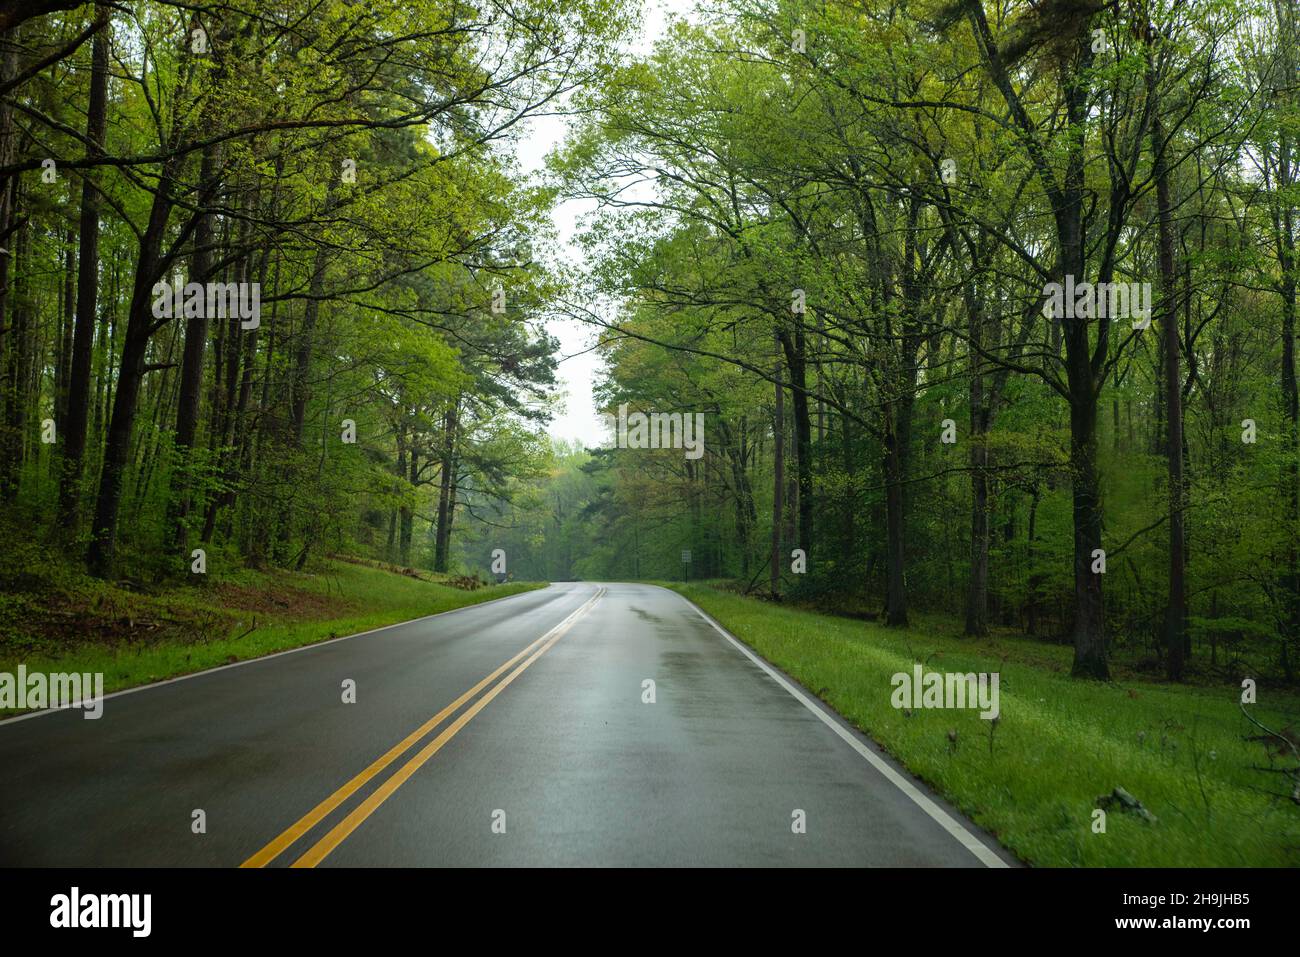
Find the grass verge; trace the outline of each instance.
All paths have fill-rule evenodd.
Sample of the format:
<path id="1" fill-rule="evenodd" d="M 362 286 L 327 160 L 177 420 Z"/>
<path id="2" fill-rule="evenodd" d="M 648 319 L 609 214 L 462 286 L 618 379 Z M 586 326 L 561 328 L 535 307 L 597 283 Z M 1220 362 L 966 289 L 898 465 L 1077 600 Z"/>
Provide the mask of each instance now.
<path id="1" fill-rule="evenodd" d="M 79 576 L 43 576 L 40 589 L 6 594 L 0 602 L 0 671 L 14 672 L 20 662 L 31 672 L 103 672 L 105 693 L 381 627 L 542 587 L 543 583 L 514 583 L 468 590 L 366 564 L 331 559 L 310 572 L 244 570 L 200 585 L 171 585 L 144 592 Z M 20 713 L 14 709 L 0 709 L 0 717 Z"/>
<path id="2" fill-rule="evenodd" d="M 968 639 L 931 627 L 900 630 L 783 607 L 698 585 L 672 585 L 767 660 L 785 671 L 869 736 L 1026 862 L 1042 866 L 1295 866 L 1300 863 L 1300 807 L 1290 801 L 1291 779 L 1276 769 L 1295 766 L 1290 754 L 1263 739 L 1240 712 L 1240 687 L 1188 687 L 1133 680 L 1102 683 L 1069 678 L 1071 649 L 1014 636 Z M 910 717 L 891 705 L 893 674 L 911 671 L 920 660 L 928 671 L 1000 673 L 1000 718 L 995 726 L 972 710 L 913 710 Z M 1297 695 L 1260 687 L 1251 714 L 1274 730 L 1297 727 L 1300 705 Z M 1097 799 L 1120 786 L 1157 817 L 1155 824 L 1114 808 L 1107 812 L 1105 833 L 1093 833 Z"/>

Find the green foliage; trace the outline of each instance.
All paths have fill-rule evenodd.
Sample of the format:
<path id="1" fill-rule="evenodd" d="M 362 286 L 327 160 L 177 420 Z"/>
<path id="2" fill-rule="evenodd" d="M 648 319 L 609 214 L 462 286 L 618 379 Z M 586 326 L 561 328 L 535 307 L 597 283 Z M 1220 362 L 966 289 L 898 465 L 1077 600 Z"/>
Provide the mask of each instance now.
<path id="1" fill-rule="evenodd" d="M 1005 635 L 978 644 L 948 633 L 934 620 L 911 630 L 896 630 L 788 609 L 699 586 L 677 587 L 761 655 L 820 696 L 1026 862 L 1040 866 L 1198 867 L 1295 866 L 1300 862 L 1300 817 L 1284 792 L 1284 776 L 1256 769 L 1270 766 L 1268 750 L 1239 710 L 1240 688 L 1186 689 L 1124 677 L 1111 684 L 1070 680 L 1068 651 Z M 973 710 L 895 710 L 890 703 L 892 675 L 910 672 L 923 659 L 927 671 L 999 673 L 1000 716 L 995 730 Z M 1158 818 L 1155 824 L 1112 810 L 1107 814 L 1105 834 L 1093 833 L 1093 809 L 1118 786 L 1132 793 Z M 1276 728 L 1295 724 L 1300 708 L 1296 696 L 1270 689 L 1253 709 L 1256 718 Z"/>
<path id="2" fill-rule="evenodd" d="M 41 590 L 6 593 L 0 603 L 0 670 L 12 671 L 21 663 L 33 671 L 103 672 L 105 693 L 426 616 L 541 587 L 540 583 L 519 583 L 469 590 L 351 562 L 322 561 L 306 572 L 244 570 L 198 588 L 173 584 L 141 592 L 68 573 L 65 564 L 47 556 L 41 567 Z M 11 568 L 5 566 L 5 583 L 12 586 Z M 47 581 L 62 568 L 62 580 Z"/>
<path id="3" fill-rule="evenodd" d="M 187 581 L 191 550 L 200 545 L 216 568 L 302 566 L 321 553 L 355 553 L 449 570 L 463 522 L 474 523 L 540 467 L 555 377 L 555 344 L 538 326 L 556 281 L 528 250 L 547 241 L 553 193 L 520 174 L 511 142 L 575 83 L 598 82 L 630 22 L 621 0 L 579 0 L 562 6 L 526 0 L 475 8 L 454 1 L 303 4 L 257 0 L 195 11 L 152 1 L 119 8 L 90 6 L 33 18 L 6 40 L 6 70 L 29 72 L 0 97 L 0 184 L 15 200 L 0 208 L 6 275 L 15 281 L 0 298 L 0 357 L 4 360 L 2 505 L 29 516 L 104 577 Z M 145 314 L 136 294 L 160 281 L 259 284 L 260 321 Z M 85 135 L 95 47 L 109 52 L 103 159 L 89 155 Z M 82 176 L 100 193 L 97 254 L 82 249 Z M 77 322 L 78 256 L 94 261 L 98 283 L 95 313 Z M 86 455 L 68 456 L 66 433 L 73 404 L 86 408 Z M 74 324 L 92 342 L 91 376 L 72 383 Z M 42 129 L 17 141 L 7 132 L 19 114 Z M 101 13 L 105 21 L 91 43 L 67 44 Z M 37 441 L 39 423 L 49 415 L 58 427 L 53 446 Z M 197 410 L 191 435 L 182 434 L 186 409 Z M 55 176 L 47 183 L 40 165 L 55 159 Z"/>
<path id="4" fill-rule="evenodd" d="M 586 508 L 600 529 L 583 558 L 589 575 L 681 578 L 680 549 L 701 557 L 690 572 L 767 590 L 773 551 L 779 564 L 778 592 L 828 606 L 927 609 L 960 616 L 978 602 L 984 622 L 1059 641 L 1077 635 L 1095 545 L 1107 552 L 1100 631 L 1107 652 L 1158 669 L 1166 656 L 1171 508 L 1163 339 L 1170 306 L 1179 343 L 1184 446 L 1187 612 L 1191 620 L 1249 619 L 1250 667 L 1294 681 L 1300 653 L 1300 485 L 1294 362 L 1296 266 L 1295 88 L 1272 80 L 1295 72 L 1295 19 L 1285 9 L 1251 2 L 1107 8 L 1076 21 L 1046 7 L 985 11 L 1010 76 L 1004 84 L 967 18 L 943 3 L 830 5 L 791 0 L 747 0 L 677 24 L 652 50 L 582 96 L 587 117 L 550 164 L 561 191 L 599 203 L 581 238 L 588 265 L 565 276 L 568 311 L 602 330 L 608 372 L 598 391 L 603 407 L 704 413 L 707 452 L 695 466 L 663 451 L 609 449 L 596 455 Z M 1082 206 L 1080 280 L 1151 284 L 1155 319 L 1145 331 L 1116 316 L 1072 326 L 1043 314 L 1044 286 L 1063 272 L 1061 189 L 1077 174 Z M 1164 115 L 1177 289 L 1162 290 L 1152 113 Z M 1192 671 L 1220 672 L 1214 628 L 1191 628 Z M 1076 521 L 1098 499 L 1099 540 Z M 789 570 L 794 546 L 810 551 L 806 578 Z M 978 596 L 972 568 L 987 554 L 987 592 Z M 775 380 L 781 377 L 783 418 L 776 426 Z M 1254 444 L 1241 440 L 1245 419 L 1258 429 Z M 939 441 L 949 420 L 957 441 Z"/>

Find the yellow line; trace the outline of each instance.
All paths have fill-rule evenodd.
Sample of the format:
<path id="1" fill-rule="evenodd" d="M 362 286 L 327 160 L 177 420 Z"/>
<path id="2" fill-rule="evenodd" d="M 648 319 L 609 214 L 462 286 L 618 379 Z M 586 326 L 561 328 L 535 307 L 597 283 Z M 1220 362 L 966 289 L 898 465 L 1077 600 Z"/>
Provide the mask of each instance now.
<path id="1" fill-rule="evenodd" d="M 582 614 L 589 610 L 605 591 L 602 587 L 591 601 L 565 622 L 560 625 L 546 643 L 474 704 L 373 792 L 353 811 L 291 865 L 295 868 L 315 867 L 344 840 L 499 693 L 557 642 L 572 626 Z"/>
<path id="2" fill-rule="evenodd" d="M 310 811 L 273 840 L 241 864 L 243 868 L 263 868 L 338 807 L 348 798 L 405 753 L 416 743 L 503 673 L 554 633 L 553 629 L 531 643 L 391 748 L 383 755 Z M 604 589 L 556 626 L 557 629 L 571 623 L 593 605 Z"/>

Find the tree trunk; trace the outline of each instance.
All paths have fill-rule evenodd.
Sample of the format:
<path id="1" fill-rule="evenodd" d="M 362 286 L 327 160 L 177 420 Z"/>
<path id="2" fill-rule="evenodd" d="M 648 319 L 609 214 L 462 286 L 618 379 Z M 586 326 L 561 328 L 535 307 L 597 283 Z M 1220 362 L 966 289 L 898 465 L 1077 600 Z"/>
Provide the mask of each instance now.
<path id="1" fill-rule="evenodd" d="M 988 632 L 989 518 L 988 509 L 988 448 L 986 438 L 988 422 L 982 361 L 978 351 L 983 345 L 983 316 L 979 304 L 972 303 L 970 330 L 971 343 L 970 360 L 972 367 L 969 389 L 970 419 L 971 512 L 970 571 L 966 604 L 965 634 L 972 636 L 985 636 Z"/>
<path id="2" fill-rule="evenodd" d="M 409 506 L 403 505 L 401 509 L 401 519 L 399 544 L 401 565 L 409 567 L 411 564 L 411 550 L 413 534 L 413 511 Z M 409 483 L 413 493 L 417 486 L 419 474 L 419 450 L 413 443 L 409 451 L 409 461 L 406 479 Z"/>
<path id="3" fill-rule="evenodd" d="M 20 274 L 18 261 L 21 225 L 18 220 L 17 202 L 20 173 L 0 178 L 0 244 L 9 251 L 0 254 L 0 501 L 11 502 L 17 494 L 16 479 L 21 451 L 22 423 L 14 421 L 19 384 L 17 367 L 23 353 L 25 334 L 19 305 L 13 292 Z M 0 98 L 0 165 L 9 165 L 17 158 L 20 133 L 14 120 L 13 109 L 7 98 Z M 17 73 L 18 30 L 10 28 L 0 35 L 0 82 L 13 78 Z"/>
<path id="4" fill-rule="evenodd" d="M 1168 598 L 1164 626 L 1167 678 L 1179 682 L 1183 676 L 1188 612 L 1185 581 L 1185 554 L 1182 402 L 1178 316 L 1176 300 L 1177 277 L 1175 267 L 1169 174 L 1165 148 L 1165 136 L 1154 65 L 1148 52 L 1147 87 L 1152 103 L 1152 123 L 1150 135 L 1157 194 L 1166 421 L 1166 454 L 1168 469 L 1168 513 L 1169 537 Z M 1148 26 L 1148 39 L 1152 31 Z"/>
<path id="5" fill-rule="evenodd" d="M 457 431 L 457 402 L 446 413 L 444 419 L 444 443 L 440 464 L 441 469 L 435 545 L 435 556 L 434 571 L 446 573 L 449 567 L 450 537 L 454 508 L 456 455 L 455 451 Z"/>
<path id="6" fill-rule="evenodd" d="M 29 231 L 23 223 L 11 237 L 11 254 L 4 258 L 13 262 L 13 279 L 4 292 L 6 309 L 0 309 L 0 326 L 4 323 L 5 311 L 10 315 L 8 333 L 11 340 L 11 350 L 6 363 L 3 393 L 3 441 L 0 445 L 0 501 L 13 502 L 17 498 L 28 444 L 29 412 L 33 404 L 30 384 L 32 359 L 32 321 L 34 317 L 28 289 L 27 259 L 29 254 Z M 19 178 L 15 176 L 9 182 L 11 192 L 10 207 L 16 219 L 20 203 Z"/>
<path id="7" fill-rule="evenodd" d="M 188 523 L 192 492 L 192 451 L 199 421 L 205 355 L 209 321 L 206 309 L 199 309 L 199 315 L 187 317 L 178 400 L 175 441 L 176 453 L 169 498 L 171 514 L 169 523 L 171 550 L 184 555 L 187 549 Z M 190 281 L 201 283 L 207 282 L 213 269 L 215 232 L 212 213 L 205 213 L 199 218 L 195 232 L 195 249 L 190 268 Z M 213 194 L 219 163 L 219 144 L 204 148 L 201 162 L 200 195 L 209 197 Z"/>
<path id="8" fill-rule="evenodd" d="M 141 383 L 146 372 L 146 356 L 153 329 L 152 288 L 159 279 L 163 240 L 171 210 L 172 174 L 165 169 L 157 185 L 147 227 L 142 237 L 120 367 L 115 390 L 87 560 L 91 574 L 104 578 L 112 574 L 123 480 L 128 460 Z"/>
<path id="9" fill-rule="evenodd" d="M 99 214 L 100 198 L 87 168 L 82 174 L 79 232 L 76 316 L 69 374 L 66 424 L 62 428 L 63 455 L 59 502 L 60 525 L 73 537 L 79 526 L 79 508 L 89 410 L 96 315 L 99 261 Z M 102 156 L 106 122 L 109 57 L 109 32 L 107 10 L 103 8 L 104 21 L 93 38 L 92 59 L 87 125 L 87 158 Z"/>
<path id="10" fill-rule="evenodd" d="M 886 488 L 886 572 L 887 577 L 885 615 L 886 624 L 893 627 L 905 627 L 908 623 L 908 614 L 905 571 L 906 563 L 905 518 L 905 481 L 913 402 L 912 394 L 908 393 L 887 405 L 888 420 L 884 437 L 885 454 L 884 465 Z"/>
<path id="11" fill-rule="evenodd" d="M 395 433 L 397 456 L 395 471 L 400 491 L 404 492 L 407 472 L 406 427 L 405 411 L 403 407 L 399 411 L 401 416 Z M 386 559 L 395 564 L 399 562 L 400 558 L 397 541 L 399 522 L 404 524 L 409 507 L 404 504 L 391 511 L 385 555 Z"/>
<path id="12" fill-rule="evenodd" d="M 797 524 L 795 540 L 811 562 L 812 550 L 813 498 L 812 484 L 811 411 L 807 388 L 807 362 L 804 333 L 800 327 L 792 337 L 784 334 L 780 336 L 790 376 L 794 440 L 796 459 L 797 493 L 794 497 L 797 507 Z"/>
<path id="13" fill-rule="evenodd" d="M 1107 679 L 1109 675 L 1104 640 L 1104 611 L 1101 573 L 1091 570 L 1102 549 L 1102 513 L 1099 470 L 1097 461 L 1096 402 L 1090 388 L 1079 393 L 1072 383 L 1070 409 L 1074 555 L 1075 613 L 1073 632 L 1075 651 L 1072 673 L 1076 676 Z"/>
<path id="14" fill-rule="evenodd" d="M 75 324 L 76 286 L 77 273 L 75 259 L 74 231 L 70 225 L 65 231 L 63 281 L 60 294 L 61 304 L 56 359 L 55 382 L 55 419 L 60 435 L 66 426 L 68 399 L 68 383 L 70 372 L 73 332 Z"/>
<path id="15" fill-rule="evenodd" d="M 1290 193 L 1297 181 L 1292 132 L 1283 124 L 1280 135 L 1276 191 L 1281 209 L 1275 213 L 1274 231 L 1277 238 L 1282 312 L 1280 380 L 1282 389 L 1283 425 L 1286 444 L 1282 479 L 1290 539 L 1286 547 L 1285 567 L 1281 571 L 1279 585 L 1284 604 L 1280 663 L 1288 680 L 1293 680 L 1295 667 L 1291 651 L 1300 651 L 1300 552 L 1295 539 L 1300 525 L 1300 402 L 1295 351 L 1297 298 L 1295 230 L 1295 203 Z M 1279 1 L 1274 5 L 1278 22 L 1280 76 L 1289 81 L 1296 76 L 1297 32 L 1294 6 Z M 1297 105 L 1293 86 L 1286 96 L 1292 112 Z"/>
<path id="16" fill-rule="evenodd" d="M 774 448 L 774 461 L 772 532 L 770 574 L 771 595 L 776 599 L 780 594 L 780 575 L 783 557 L 782 552 L 784 473 L 784 395 L 781 372 L 781 363 L 778 357 L 774 370 L 774 424 L 773 428 Z"/>
<path id="17" fill-rule="evenodd" d="M 304 311 L 304 320 L 299 335 L 294 367 L 291 423 L 293 444 L 300 446 L 304 428 L 309 388 L 308 380 L 315 325 L 319 314 L 326 262 L 326 251 L 323 244 L 314 257 L 312 274 L 309 285 L 309 296 Z"/>

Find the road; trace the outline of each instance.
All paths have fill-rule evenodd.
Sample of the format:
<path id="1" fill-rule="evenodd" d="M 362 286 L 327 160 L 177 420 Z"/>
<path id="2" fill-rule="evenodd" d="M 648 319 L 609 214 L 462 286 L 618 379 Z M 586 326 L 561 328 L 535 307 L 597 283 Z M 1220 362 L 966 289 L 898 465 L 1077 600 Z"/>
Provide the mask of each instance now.
<path id="1" fill-rule="evenodd" d="M 998 866 L 1012 861 L 995 844 L 807 695 L 735 642 L 678 594 L 646 584 L 565 584 L 108 697 L 99 721 L 73 709 L 0 724 L 0 866 L 409 866 L 700 865 Z M 355 703 L 345 703 L 344 684 L 355 681 Z"/>

